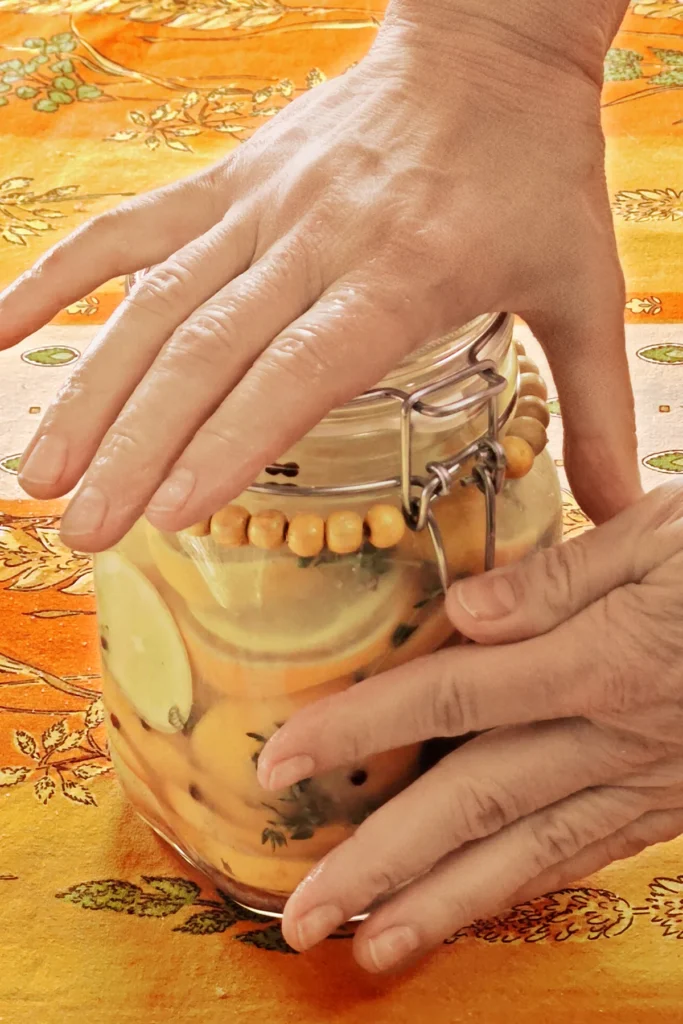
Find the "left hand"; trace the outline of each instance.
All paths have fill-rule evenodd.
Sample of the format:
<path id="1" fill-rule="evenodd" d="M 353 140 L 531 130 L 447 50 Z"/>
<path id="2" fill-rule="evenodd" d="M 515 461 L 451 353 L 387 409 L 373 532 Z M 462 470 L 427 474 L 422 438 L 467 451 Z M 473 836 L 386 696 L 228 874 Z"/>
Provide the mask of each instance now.
<path id="1" fill-rule="evenodd" d="M 350 918 L 384 898 L 355 935 L 355 956 L 362 967 L 375 973 L 405 965 L 473 921 L 558 887 L 683 832 L 683 489 L 677 485 L 660 488 L 601 528 L 510 567 L 458 583 L 448 594 L 447 607 L 456 629 L 485 647 L 448 648 L 302 710 L 271 739 L 259 760 L 259 780 L 273 789 L 386 750 L 434 737 L 484 733 L 448 756 L 360 826 L 355 835 L 329 854 L 290 899 L 282 922 L 286 940 L 298 950 L 309 949 Z"/>

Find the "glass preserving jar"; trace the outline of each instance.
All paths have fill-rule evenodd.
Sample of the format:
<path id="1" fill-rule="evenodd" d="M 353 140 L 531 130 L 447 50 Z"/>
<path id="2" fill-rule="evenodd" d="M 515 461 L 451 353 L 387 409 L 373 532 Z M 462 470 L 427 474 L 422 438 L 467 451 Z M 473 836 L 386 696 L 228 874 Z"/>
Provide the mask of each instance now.
<path id="1" fill-rule="evenodd" d="M 348 837 L 368 815 L 411 783 L 424 767 L 419 745 L 381 754 L 272 794 L 259 788 L 255 772 L 259 754 L 269 737 L 302 706 L 458 640 L 444 613 L 443 590 L 453 580 L 516 560 L 561 538 L 561 495 L 554 465 L 546 450 L 547 394 L 537 368 L 512 341 L 512 318 L 501 314 L 481 317 L 460 330 L 417 351 L 374 390 L 330 414 L 240 498 L 208 520 L 178 534 L 161 533 L 141 519 L 119 545 L 94 559 L 105 698 L 111 755 L 125 793 L 146 822 L 230 896 L 255 911 L 278 917 L 294 888 L 327 852 Z"/>

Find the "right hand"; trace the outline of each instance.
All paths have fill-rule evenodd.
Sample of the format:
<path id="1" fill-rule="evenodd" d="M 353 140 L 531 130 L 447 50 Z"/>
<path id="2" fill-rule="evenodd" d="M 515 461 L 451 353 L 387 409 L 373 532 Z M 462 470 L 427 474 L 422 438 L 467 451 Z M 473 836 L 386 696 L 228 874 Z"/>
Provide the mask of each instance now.
<path id="1" fill-rule="evenodd" d="M 599 78 L 603 51 L 591 56 L 594 74 L 568 51 L 558 62 L 537 22 L 520 30 L 526 4 L 515 5 L 512 30 L 504 31 L 481 0 L 482 15 L 471 15 L 472 0 L 428 3 L 411 18 L 411 0 L 397 0 L 372 52 L 356 68 L 299 99 L 223 162 L 190 179 L 133 200 L 85 225 L 42 258 L 0 299 L 0 347 L 8 347 L 43 325 L 59 310 L 111 278 L 156 264 L 98 336 L 46 417 L 28 451 L 19 480 L 33 497 L 54 498 L 83 483 L 63 521 L 64 540 L 80 550 L 99 550 L 117 542 L 144 510 L 157 527 L 175 531 L 202 519 L 233 498 L 327 412 L 375 383 L 414 348 L 486 311 L 505 309 L 520 313 L 536 332 L 548 356 L 564 410 L 569 478 L 586 512 L 600 521 L 639 496 L 632 400 L 623 338 L 623 288 L 604 177 Z M 554 1 L 547 14 L 561 29 L 554 48 L 570 47 L 566 11 L 554 18 Z M 449 32 L 437 20 L 449 8 Z"/>

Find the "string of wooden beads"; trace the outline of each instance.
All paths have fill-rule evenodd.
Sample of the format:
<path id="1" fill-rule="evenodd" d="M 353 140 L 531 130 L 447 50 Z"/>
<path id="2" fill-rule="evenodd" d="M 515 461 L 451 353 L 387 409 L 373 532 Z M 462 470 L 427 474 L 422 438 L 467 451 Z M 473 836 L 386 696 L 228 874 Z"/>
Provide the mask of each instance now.
<path id="1" fill-rule="evenodd" d="M 506 476 L 511 479 L 518 479 L 524 476 L 531 470 L 535 457 L 544 450 L 548 442 L 546 429 L 550 421 L 550 415 L 547 404 L 548 393 L 547 388 L 536 363 L 527 356 L 523 344 L 516 340 L 515 347 L 517 352 L 519 369 L 519 394 L 514 417 L 508 427 L 507 433 L 502 443 L 507 459 Z"/>
<path id="2" fill-rule="evenodd" d="M 301 558 L 317 557 L 326 546 L 333 554 L 346 555 L 358 552 L 366 541 L 379 549 L 387 549 L 398 545 L 405 535 L 406 525 L 401 510 L 389 504 L 378 504 L 371 507 L 364 519 L 354 510 L 333 511 L 327 518 L 313 514 L 296 514 L 290 521 L 280 510 L 267 510 L 251 514 L 241 506 L 229 505 L 219 511 L 209 520 L 197 524 L 182 532 L 192 536 L 211 536 L 215 543 L 224 548 L 238 548 L 250 545 L 262 550 L 271 551 L 279 549 L 286 543 L 292 553 Z"/>
<path id="3" fill-rule="evenodd" d="M 334 554 L 349 555 L 358 552 L 367 541 L 376 548 L 387 549 L 397 546 L 405 536 L 406 526 L 402 512 L 396 507 L 385 503 L 371 506 L 364 519 L 353 510 L 337 510 L 326 518 L 310 513 L 294 515 L 290 521 L 280 510 L 267 510 L 251 515 L 243 506 L 227 505 L 209 519 L 182 531 L 188 535 L 201 537 L 210 535 L 216 544 L 225 548 L 239 548 L 249 545 L 265 551 L 274 551 L 286 544 L 290 551 L 299 558 L 315 558 L 326 548 Z M 519 395 L 514 416 L 501 443 L 506 455 L 506 478 L 519 479 L 530 473 L 536 456 L 545 449 L 548 441 L 546 430 L 551 420 L 547 404 L 548 391 L 536 363 L 527 356 L 523 344 L 515 342 L 519 368 Z"/>

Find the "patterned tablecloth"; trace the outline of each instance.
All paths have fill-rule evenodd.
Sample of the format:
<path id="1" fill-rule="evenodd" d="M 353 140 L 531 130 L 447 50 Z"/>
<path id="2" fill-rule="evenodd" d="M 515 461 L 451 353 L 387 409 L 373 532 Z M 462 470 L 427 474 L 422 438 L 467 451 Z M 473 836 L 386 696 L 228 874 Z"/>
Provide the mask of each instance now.
<path id="1" fill-rule="evenodd" d="M 121 296 L 121 282 L 113 282 L 63 311 L 52 325 L 0 358 L 0 1023 L 5 1024 L 216 1022 L 451 1022 L 554 1021 L 681 1022 L 683 1010 L 683 840 L 655 849 L 567 890 L 533 901 L 496 920 L 480 922 L 458 934 L 416 972 L 395 982 L 371 980 L 352 967 L 347 934 L 304 957 L 290 954 L 277 927 L 249 920 L 169 852 L 132 814 L 113 779 L 102 727 L 90 561 L 67 550 L 57 537 L 60 506 L 22 501 L 15 475 L 17 458 L 51 396 Z M 299 0 L 0 0 L 0 285 L 19 273 L 46 247 L 93 213 L 115 205 L 121 197 L 185 175 L 236 146 L 295 96 L 348 67 L 366 52 L 380 18 L 381 0 L 329 0 L 312 6 Z M 608 58 L 605 103 L 611 197 L 628 281 L 628 343 L 637 396 L 643 474 L 648 487 L 683 469 L 683 253 L 683 0 L 637 0 Z M 566 531 L 586 529 L 586 521 L 566 491 Z M 555 404 L 551 440 L 561 470 L 561 418 Z"/>

